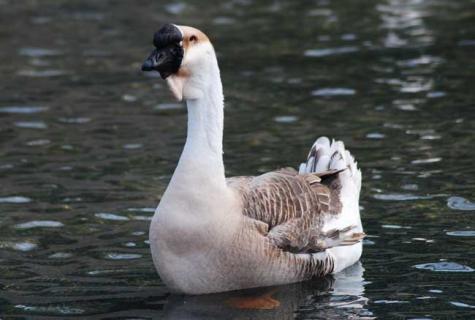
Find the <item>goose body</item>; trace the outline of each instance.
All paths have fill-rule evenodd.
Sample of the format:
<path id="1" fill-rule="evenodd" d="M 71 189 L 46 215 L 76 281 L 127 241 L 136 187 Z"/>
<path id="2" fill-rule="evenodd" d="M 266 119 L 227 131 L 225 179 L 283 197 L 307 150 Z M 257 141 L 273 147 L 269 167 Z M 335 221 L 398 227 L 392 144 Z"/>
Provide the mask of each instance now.
<path id="1" fill-rule="evenodd" d="M 186 143 L 176 169 L 150 224 L 150 245 L 154 263 L 161 278 L 171 290 L 189 294 L 200 294 L 297 282 L 338 272 L 358 261 L 361 255 L 363 233 L 358 206 L 361 181 L 361 174 L 353 158 L 341 142 L 330 141 L 327 137 L 318 138 L 311 148 L 306 161 L 298 169 L 285 168 L 253 177 L 225 177 L 222 153 L 223 125 L 223 96 L 218 64 L 213 47 L 206 36 L 200 31 L 190 27 L 165 25 L 154 36 L 155 49 L 142 68 L 147 71 L 156 70 L 166 79 L 174 95 L 180 100 L 186 99 L 188 114 L 188 129 Z"/>

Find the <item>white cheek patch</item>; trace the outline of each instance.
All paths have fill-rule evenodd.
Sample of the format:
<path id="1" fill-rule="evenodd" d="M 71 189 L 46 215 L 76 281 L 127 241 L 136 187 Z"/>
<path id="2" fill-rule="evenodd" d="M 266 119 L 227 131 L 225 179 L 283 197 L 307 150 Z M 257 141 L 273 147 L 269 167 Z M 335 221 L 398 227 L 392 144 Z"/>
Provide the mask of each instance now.
<path id="1" fill-rule="evenodd" d="M 199 43 L 191 46 L 186 50 L 185 55 L 182 62 L 182 66 L 186 66 L 193 69 L 200 68 L 200 64 L 205 62 L 201 60 L 206 58 L 212 50 L 212 46 L 208 41 L 203 43 Z"/>

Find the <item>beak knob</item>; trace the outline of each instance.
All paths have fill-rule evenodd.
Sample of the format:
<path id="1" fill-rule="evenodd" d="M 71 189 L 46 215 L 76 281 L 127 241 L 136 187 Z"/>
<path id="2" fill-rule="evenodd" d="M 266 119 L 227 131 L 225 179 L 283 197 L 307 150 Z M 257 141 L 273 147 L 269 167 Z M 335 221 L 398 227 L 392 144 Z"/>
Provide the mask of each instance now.
<path id="1" fill-rule="evenodd" d="M 176 26 L 172 24 L 165 24 L 160 30 L 155 33 L 153 41 L 155 48 L 143 64 L 141 70 L 144 71 L 158 71 L 163 79 L 164 79 L 170 75 L 175 73 L 179 70 L 184 54 L 184 50 L 181 43 L 183 39 L 183 35 L 180 29 Z"/>

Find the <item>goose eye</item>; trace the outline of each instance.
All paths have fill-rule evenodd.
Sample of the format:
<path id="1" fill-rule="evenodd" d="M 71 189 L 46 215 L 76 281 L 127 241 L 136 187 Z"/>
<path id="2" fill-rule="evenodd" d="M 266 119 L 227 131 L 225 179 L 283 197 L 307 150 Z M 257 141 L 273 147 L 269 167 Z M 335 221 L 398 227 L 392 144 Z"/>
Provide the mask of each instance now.
<path id="1" fill-rule="evenodd" d="M 197 41 L 197 37 L 194 35 L 192 35 L 189 40 L 191 41 L 189 42 L 193 42 Z"/>

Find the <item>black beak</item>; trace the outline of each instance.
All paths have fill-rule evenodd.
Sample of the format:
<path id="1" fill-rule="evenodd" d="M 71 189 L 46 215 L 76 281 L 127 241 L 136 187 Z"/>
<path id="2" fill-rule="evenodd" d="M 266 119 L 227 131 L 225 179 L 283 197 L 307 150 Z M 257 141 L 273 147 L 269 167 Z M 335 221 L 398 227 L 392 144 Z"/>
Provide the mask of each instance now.
<path id="1" fill-rule="evenodd" d="M 150 57 L 146 59 L 142 66 L 141 70 L 144 71 L 152 71 L 157 66 L 156 61 L 151 55 Z"/>
<path id="2" fill-rule="evenodd" d="M 143 71 L 152 71 L 156 69 L 159 65 L 156 58 L 157 56 L 157 50 L 154 50 L 150 55 L 144 62 L 141 69 Z"/>

